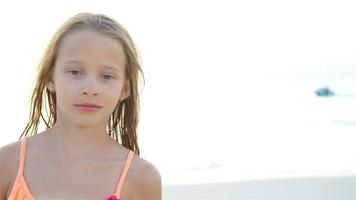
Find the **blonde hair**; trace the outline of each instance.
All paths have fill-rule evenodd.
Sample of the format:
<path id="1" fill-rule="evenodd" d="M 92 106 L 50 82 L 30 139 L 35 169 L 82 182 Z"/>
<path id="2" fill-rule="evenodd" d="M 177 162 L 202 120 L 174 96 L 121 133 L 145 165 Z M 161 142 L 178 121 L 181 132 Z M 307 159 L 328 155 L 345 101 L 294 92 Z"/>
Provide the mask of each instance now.
<path id="1" fill-rule="evenodd" d="M 137 129 L 139 114 L 139 95 L 138 91 L 140 74 L 143 81 L 144 79 L 140 61 L 139 53 L 133 41 L 126 29 L 113 19 L 107 16 L 102 14 L 81 13 L 72 17 L 65 22 L 54 35 L 50 41 L 41 59 L 37 70 L 38 72 L 34 88 L 33 89 L 30 101 L 31 105 L 29 120 L 19 139 L 37 134 L 38 130 L 38 126 L 41 118 L 45 124 L 47 129 L 51 128 L 57 121 L 56 110 L 56 102 L 55 93 L 51 93 L 46 87 L 46 82 L 52 75 L 54 68 L 54 64 L 62 41 L 65 36 L 75 31 L 82 30 L 92 30 L 114 39 L 118 41 L 123 47 L 126 58 L 125 74 L 129 83 L 130 91 L 130 95 L 122 101 L 119 101 L 111 115 L 107 127 L 107 131 L 110 136 L 125 147 L 135 152 L 139 155 L 140 153 L 137 138 Z M 46 110 L 47 118 L 44 115 L 43 110 Z"/>

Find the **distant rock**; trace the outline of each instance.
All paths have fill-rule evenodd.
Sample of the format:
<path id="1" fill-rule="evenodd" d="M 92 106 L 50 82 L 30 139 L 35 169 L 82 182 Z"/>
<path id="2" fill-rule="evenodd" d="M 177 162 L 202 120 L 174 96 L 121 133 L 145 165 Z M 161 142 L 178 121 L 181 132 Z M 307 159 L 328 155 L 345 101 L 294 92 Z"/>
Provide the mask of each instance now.
<path id="1" fill-rule="evenodd" d="M 323 87 L 315 91 L 316 95 L 318 96 L 325 97 L 333 96 L 336 94 L 331 90 L 328 88 L 330 87 Z"/>

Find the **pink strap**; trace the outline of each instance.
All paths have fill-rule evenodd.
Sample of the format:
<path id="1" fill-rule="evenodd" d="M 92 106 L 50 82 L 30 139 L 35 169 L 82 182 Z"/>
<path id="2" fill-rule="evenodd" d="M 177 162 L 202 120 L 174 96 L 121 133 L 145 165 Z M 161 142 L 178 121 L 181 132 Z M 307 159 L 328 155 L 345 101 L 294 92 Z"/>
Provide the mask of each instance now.
<path id="1" fill-rule="evenodd" d="M 122 187 L 124 182 L 130 166 L 133 158 L 134 156 L 134 152 L 130 150 L 129 151 L 124 167 L 122 171 L 118 185 L 115 193 L 118 199 L 120 199 L 121 191 Z"/>
<path id="2" fill-rule="evenodd" d="M 20 155 L 19 164 L 19 174 L 20 172 L 23 176 L 24 165 L 26 154 L 26 138 L 23 138 L 21 141 Z"/>

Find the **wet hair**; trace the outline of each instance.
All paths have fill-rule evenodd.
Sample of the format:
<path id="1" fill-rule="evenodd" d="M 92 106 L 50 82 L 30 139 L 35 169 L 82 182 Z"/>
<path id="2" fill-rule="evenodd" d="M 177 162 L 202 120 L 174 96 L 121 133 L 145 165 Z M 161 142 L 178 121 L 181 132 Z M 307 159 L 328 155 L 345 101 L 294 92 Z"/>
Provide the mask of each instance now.
<path id="1" fill-rule="evenodd" d="M 42 119 L 47 129 L 51 128 L 56 123 L 57 117 L 55 93 L 51 93 L 46 86 L 46 82 L 51 79 L 54 69 L 54 65 L 59 52 L 59 48 L 65 37 L 69 34 L 76 31 L 85 30 L 95 31 L 118 41 L 123 47 L 126 58 L 125 73 L 126 79 L 129 83 L 129 87 L 130 95 L 125 99 L 118 102 L 108 121 L 107 132 L 110 136 L 125 147 L 133 151 L 139 155 L 140 153 L 137 138 L 137 128 L 139 116 L 139 84 L 141 80 L 144 80 L 139 53 L 131 37 L 124 27 L 112 18 L 102 14 L 80 13 L 68 19 L 58 30 L 51 39 L 41 59 L 37 69 L 37 76 L 30 100 L 30 114 L 28 122 L 19 139 L 37 134 L 39 122 Z M 47 111 L 45 116 L 43 111 Z"/>

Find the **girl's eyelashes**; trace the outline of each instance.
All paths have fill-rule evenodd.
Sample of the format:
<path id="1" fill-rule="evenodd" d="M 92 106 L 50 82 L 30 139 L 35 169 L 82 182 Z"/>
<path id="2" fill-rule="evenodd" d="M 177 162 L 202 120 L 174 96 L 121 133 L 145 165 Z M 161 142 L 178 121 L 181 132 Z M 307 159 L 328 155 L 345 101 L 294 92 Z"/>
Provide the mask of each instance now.
<path id="1" fill-rule="evenodd" d="M 84 75 L 83 74 L 80 70 L 76 70 L 72 69 L 74 70 L 68 70 L 68 74 L 69 73 L 74 76 Z M 116 79 L 116 76 L 115 75 L 107 74 L 103 74 L 102 77 L 104 80 L 111 80 Z"/>
<path id="2" fill-rule="evenodd" d="M 103 77 L 105 80 L 112 80 L 117 78 L 113 75 L 109 74 L 104 74 Z"/>
<path id="3" fill-rule="evenodd" d="M 69 70 L 69 71 L 71 74 L 77 76 L 75 75 L 79 75 L 82 73 L 78 70 Z"/>

